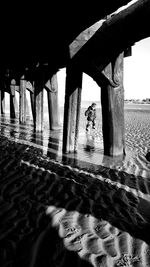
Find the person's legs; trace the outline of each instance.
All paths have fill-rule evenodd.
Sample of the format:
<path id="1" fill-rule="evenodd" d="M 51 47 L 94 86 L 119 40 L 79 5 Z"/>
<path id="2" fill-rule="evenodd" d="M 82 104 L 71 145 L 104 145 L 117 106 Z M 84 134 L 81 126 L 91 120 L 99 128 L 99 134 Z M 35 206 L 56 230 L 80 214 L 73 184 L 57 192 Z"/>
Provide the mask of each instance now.
<path id="1" fill-rule="evenodd" d="M 92 128 L 95 129 L 95 124 L 96 124 L 94 119 L 92 122 Z"/>
<path id="2" fill-rule="evenodd" d="M 88 130 L 89 125 L 90 127 L 90 122 L 91 121 L 87 120 L 86 129 L 87 132 Z"/>

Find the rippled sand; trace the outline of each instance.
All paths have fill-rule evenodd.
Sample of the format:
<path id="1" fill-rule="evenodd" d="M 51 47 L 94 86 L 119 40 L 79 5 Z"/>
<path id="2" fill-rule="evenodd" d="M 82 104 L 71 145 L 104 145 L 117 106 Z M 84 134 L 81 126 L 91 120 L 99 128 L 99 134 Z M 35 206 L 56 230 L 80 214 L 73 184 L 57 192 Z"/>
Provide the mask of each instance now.
<path id="1" fill-rule="evenodd" d="M 43 143 L 39 136 L 34 140 L 28 126 L 28 138 L 25 126 L 16 126 L 14 131 L 14 126 L 3 122 L 1 126 L 0 149 L 0 220 L 1 224 L 0 231 L 0 266 L 15 267 L 44 267 L 69 266 L 93 266 L 114 267 L 121 266 L 145 267 L 150 265 L 150 163 L 146 161 L 145 155 L 149 148 L 150 132 L 150 111 L 129 110 L 125 112 L 126 132 L 126 141 L 127 157 L 122 160 L 112 160 L 104 156 L 101 165 L 86 169 L 89 163 L 82 168 L 82 163 L 69 160 L 61 163 L 59 156 L 52 159 L 51 153 L 45 153 L 42 147 Z M 100 127 L 100 123 L 95 134 L 95 141 L 102 145 Z M 57 140 L 52 139 L 50 149 L 54 152 L 58 145 Z M 82 135 L 85 122 L 81 126 Z M 102 152 L 101 148 L 94 153 Z"/>

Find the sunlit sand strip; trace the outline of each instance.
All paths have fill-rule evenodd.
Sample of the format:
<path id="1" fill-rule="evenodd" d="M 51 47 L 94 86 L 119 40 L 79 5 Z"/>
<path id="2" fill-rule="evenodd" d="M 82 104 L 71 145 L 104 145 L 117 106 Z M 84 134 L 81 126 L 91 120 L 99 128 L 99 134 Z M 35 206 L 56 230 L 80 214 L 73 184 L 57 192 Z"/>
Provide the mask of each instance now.
<path id="1" fill-rule="evenodd" d="M 47 153 L 48 150 L 47 143 L 44 145 L 43 143 L 42 145 L 38 144 L 28 141 L 18 138 L 17 137 L 13 138 L 9 136 L 7 138 L 11 141 L 16 142 L 20 144 L 23 144 L 29 146 L 34 147 L 38 149 L 42 149 L 43 151 L 43 152 Z M 58 156 L 61 156 L 61 151 L 58 150 L 57 152 L 55 149 L 50 148 L 50 151 L 56 154 L 56 152 Z M 4 135 L 5 137 L 7 136 L 5 135 Z"/>
<path id="2" fill-rule="evenodd" d="M 108 222 L 100 219 L 97 219 L 91 215 L 83 215 L 76 211 L 68 211 L 63 208 L 58 208 L 54 206 L 49 206 L 46 211 L 47 215 L 49 215 L 52 219 L 52 226 L 58 229 L 59 236 L 63 239 L 64 245 L 68 250 L 76 252 L 83 259 L 91 263 L 95 267 L 102 266 L 109 267 L 124 266 L 128 266 L 132 267 L 135 266 L 144 267 L 149 266 L 150 262 L 149 255 L 150 249 L 148 245 L 142 240 L 133 238 L 128 232 L 122 231 L 117 228 L 113 226 Z"/>
<path id="3" fill-rule="evenodd" d="M 103 148 L 101 151 L 100 149 L 104 147 L 101 145 L 100 147 L 100 143 L 99 141 L 97 147 L 100 148 L 98 151 L 96 147 L 96 151 L 92 155 L 92 161 L 96 163 L 97 165 L 101 165 L 107 167 L 111 169 L 115 169 L 119 171 L 124 171 L 128 173 L 129 174 L 133 174 L 136 176 L 141 176 L 144 178 L 149 178 L 150 176 L 150 164 L 145 158 L 145 152 L 144 154 L 142 150 L 140 153 L 136 152 L 136 148 L 133 154 L 133 130 L 131 130 L 131 137 L 126 138 L 126 143 L 130 140 L 131 144 L 131 149 L 126 148 L 126 155 L 125 159 L 121 163 L 113 159 L 108 158 L 108 161 L 105 156 L 104 158 L 103 152 Z M 15 136 L 12 137 L 9 133 L 9 128 L 7 136 L 10 140 L 14 140 L 19 143 L 24 144 L 38 148 L 42 149 L 44 154 L 45 153 L 49 152 L 47 151 L 52 151 L 52 153 L 57 154 L 59 158 L 60 157 L 62 156 L 62 140 L 59 140 L 59 151 L 54 150 L 56 149 L 51 148 L 47 148 L 48 146 L 48 138 L 44 137 L 43 140 L 39 140 L 39 142 L 37 137 L 36 140 L 37 144 L 31 141 L 27 141 L 25 140 L 30 140 L 32 132 L 28 132 L 27 138 L 26 136 L 24 141 L 22 136 L 15 132 Z M 80 144 L 81 153 L 78 154 L 77 159 L 83 161 L 83 157 L 86 162 L 91 162 L 91 158 L 89 157 L 87 152 L 87 157 L 84 157 L 83 148 L 84 150 L 83 143 L 84 145 L 86 140 L 82 140 L 82 144 Z M 135 147 L 139 146 L 139 141 L 137 140 L 134 145 Z M 142 131 L 142 129 L 138 124 L 135 128 L 140 127 L 140 131 Z M 67 157 L 71 158 L 74 156 L 69 154 Z M 144 139 L 148 139 L 149 141 L 149 135 L 148 137 L 144 137 Z M 148 132 L 148 126 L 145 131 Z M 148 146 L 143 144 L 144 148 Z M 41 141 L 42 143 L 43 141 L 43 145 L 39 143 Z M 6 131 L 4 135 L 5 137 L 6 135 Z M 84 130 L 83 133 L 85 134 Z M 128 131 L 130 130 L 129 128 Z"/>
<path id="4" fill-rule="evenodd" d="M 124 185 L 118 182 L 112 181 L 112 180 L 108 178 L 104 178 L 98 174 L 96 175 L 92 173 L 77 169 L 78 168 L 72 168 L 72 167 L 68 165 L 64 165 L 60 163 L 56 162 L 52 160 L 48 160 L 46 161 L 50 161 L 57 165 L 62 166 L 65 168 L 68 168 L 74 172 L 79 173 L 77 174 L 83 173 L 90 176 L 95 179 L 99 179 L 101 181 L 105 183 L 110 184 L 113 186 L 118 187 L 116 188 L 122 189 L 128 192 L 130 192 L 137 197 L 143 198 L 144 199 L 148 201 L 150 201 L 150 195 L 142 193 L 141 191 L 133 188 L 131 188 L 126 185 Z M 33 164 L 30 164 L 29 162 L 22 160 L 21 159 L 21 163 L 25 164 L 29 166 L 31 166 L 37 169 L 41 169 L 41 170 L 50 172 L 50 171 Z"/>
<path id="5" fill-rule="evenodd" d="M 130 192 L 136 196 L 136 197 L 140 197 L 148 201 L 150 201 L 150 195 L 148 194 L 142 193 L 140 190 L 128 187 L 127 185 L 124 185 L 118 182 L 112 180 L 108 178 L 104 178 L 98 174 L 96 175 L 92 173 L 77 169 L 78 168 L 74 168 L 68 165 L 63 165 L 62 163 L 54 161 L 55 160 L 49 159 L 43 159 L 48 162 L 53 162 L 53 164 L 67 168 L 77 173 L 82 173 L 90 176 L 95 179 L 96 178 L 103 182 L 110 184 L 115 187 L 123 189 L 128 192 Z M 27 145 L 28 146 L 32 146 L 39 149 L 39 148 L 43 150 L 43 152 L 47 153 L 47 146 L 40 145 L 33 143 L 29 141 L 22 140 L 16 139 L 18 143 Z M 57 155 L 61 157 L 61 150 L 57 151 Z M 51 148 L 51 152 L 56 153 L 56 150 L 55 150 Z M 9 140 L 14 141 L 14 138 L 9 137 Z M 27 164 L 27 165 L 31 163 L 27 162 L 21 161 L 23 162 Z M 34 167 L 36 166 L 31 166 Z"/>

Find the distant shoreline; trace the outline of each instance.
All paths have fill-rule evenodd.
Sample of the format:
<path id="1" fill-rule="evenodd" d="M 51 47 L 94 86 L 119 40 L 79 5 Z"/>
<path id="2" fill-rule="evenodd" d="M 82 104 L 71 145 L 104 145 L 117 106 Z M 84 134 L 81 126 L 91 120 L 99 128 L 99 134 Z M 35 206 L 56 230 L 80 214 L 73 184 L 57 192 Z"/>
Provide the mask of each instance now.
<path id="1" fill-rule="evenodd" d="M 81 104 L 81 108 L 87 108 L 90 104 L 91 106 L 91 103 L 95 102 L 97 106 L 97 108 L 101 108 L 101 101 L 82 101 Z M 150 103 L 138 103 L 138 102 L 136 103 L 132 102 L 128 102 L 124 101 L 124 105 L 127 106 L 135 106 L 133 107 L 137 106 L 141 106 L 145 107 L 143 106 L 150 107 Z M 62 108 L 64 107 L 64 104 L 63 103 L 59 103 L 59 107 Z"/>
<path id="2" fill-rule="evenodd" d="M 150 103 L 137 103 L 139 102 L 136 103 L 132 102 L 128 102 L 124 101 L 125 104 L 132 105 L 150 105 Z"/>

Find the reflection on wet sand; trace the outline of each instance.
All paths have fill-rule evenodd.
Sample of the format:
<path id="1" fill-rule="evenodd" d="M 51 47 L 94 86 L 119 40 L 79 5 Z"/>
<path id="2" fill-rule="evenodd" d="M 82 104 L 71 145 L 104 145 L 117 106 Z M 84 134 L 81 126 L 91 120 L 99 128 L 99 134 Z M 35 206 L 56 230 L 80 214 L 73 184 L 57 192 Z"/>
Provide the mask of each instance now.
<path id="1" fill-rule="evenodd" d="M 95 139 L 95 136 L 90 134 L 91 133 L 86 132 L 86 139 L 87 137 L 86 144 L 84 150 L 88 152 L 94 152 L 95 151 L 95 147 L 94 143 Z"/>

